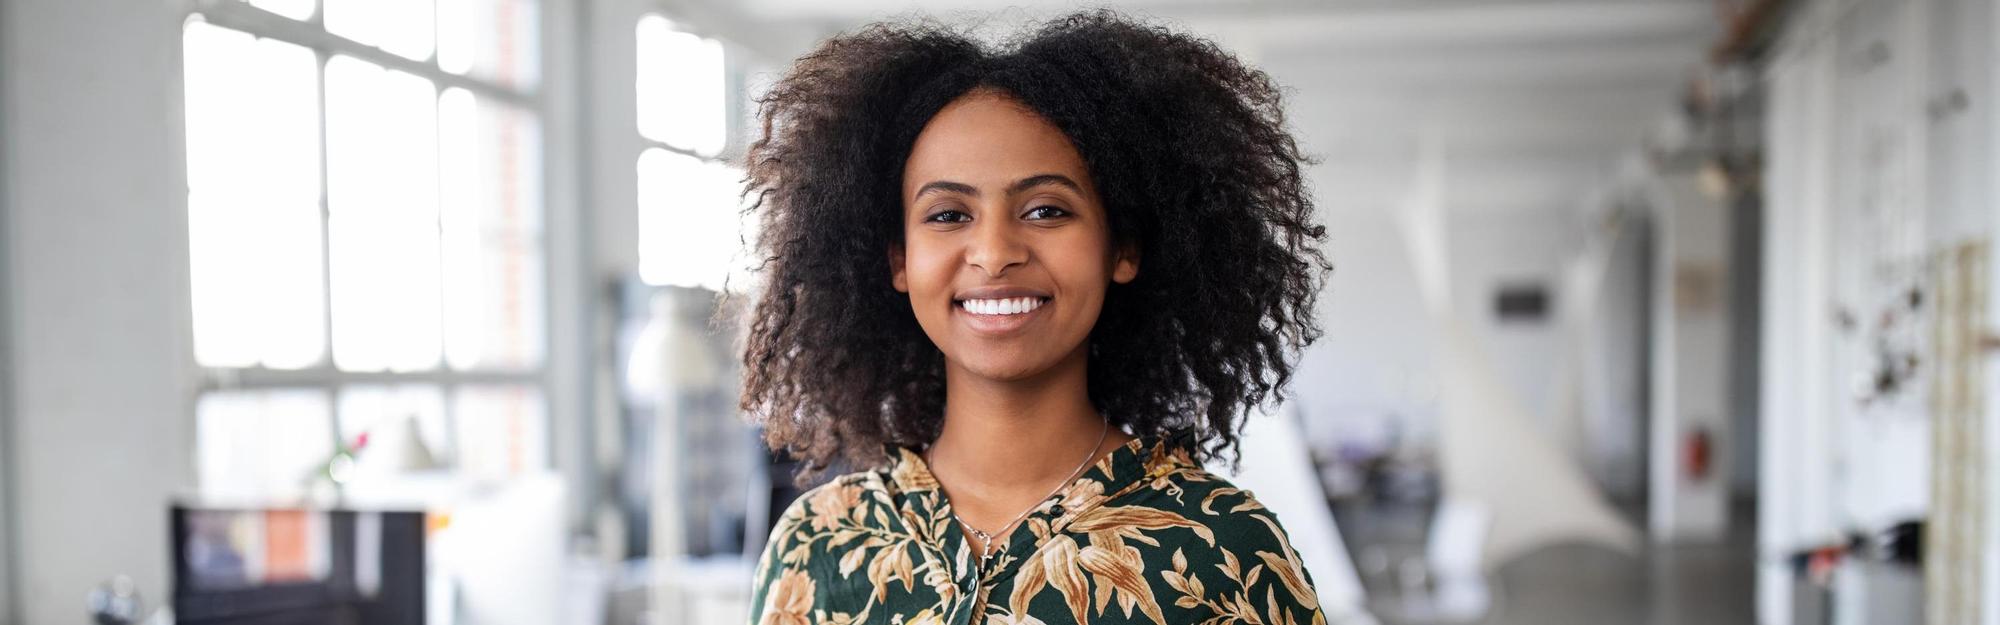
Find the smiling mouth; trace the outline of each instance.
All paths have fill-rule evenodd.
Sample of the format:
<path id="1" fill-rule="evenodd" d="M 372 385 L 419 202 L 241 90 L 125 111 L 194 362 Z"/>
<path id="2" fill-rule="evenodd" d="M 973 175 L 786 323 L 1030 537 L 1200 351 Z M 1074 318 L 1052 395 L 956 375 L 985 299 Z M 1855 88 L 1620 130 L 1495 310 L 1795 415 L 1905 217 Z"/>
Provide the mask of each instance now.
<path id="1" fill-rule="evenodd" d="M 972 299 L 960 300 L 956 302 L 959 308 L 975 315 L 996 316 L 1018 315 L 1032 312 L 1046 303 L 1051 298 L 1037 297 L 1015 297 L 1013 298 L 981 299 Z"/>

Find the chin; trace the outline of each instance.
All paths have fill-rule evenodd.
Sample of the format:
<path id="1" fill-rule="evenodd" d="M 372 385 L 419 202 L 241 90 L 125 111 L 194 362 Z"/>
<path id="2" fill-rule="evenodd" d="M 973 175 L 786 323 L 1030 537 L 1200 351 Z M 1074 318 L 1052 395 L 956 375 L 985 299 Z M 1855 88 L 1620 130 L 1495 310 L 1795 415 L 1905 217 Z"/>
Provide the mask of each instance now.
<path id="1" fill-rule="evenodd" d="M 960 361 L 960 368 L 981 378 L 1000 381 L 1017 381 L 1033 378 L 1050 370 L 1056 363 L 1055 359 L 1041 359 L 1004 355 L 989 355 L 985 357 L 976 357 Z"/>

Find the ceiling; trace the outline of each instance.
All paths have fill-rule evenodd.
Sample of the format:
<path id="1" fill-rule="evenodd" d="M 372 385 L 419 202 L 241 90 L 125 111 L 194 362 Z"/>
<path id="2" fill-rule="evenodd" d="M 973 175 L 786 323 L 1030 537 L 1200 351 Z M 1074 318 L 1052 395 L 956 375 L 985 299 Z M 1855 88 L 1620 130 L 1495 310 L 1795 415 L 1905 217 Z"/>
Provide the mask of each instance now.
<path id="1" fill-rule="evenodd" d="M 1289 89 L 1290 118 L 1309 150 L 1322 159 L 1314 171 L 1315 190 L 1324 210 L 1384 214 L 1408 192 L 1420 141 L 1431 140 L 1447 161 L 1446 203 L 1452 215 L 1496 215 L 1571 210 L 1610 179 L 1618 162 L 1636 148 L 1645 131 L 1669 115 L 1680 91 L 1716 34 L 1713 4 L 1700 0 L 1130 0 L 1107 5 L 1208 36 L 1270 72 Z M 792 33 L 780 41 L 764 40 L 762 50 L 785 58 L 804 51 L 812 40 L 871 21 L 916 12 L 973 24 L 979 32 L 1004 33 L 1042 17 L 1090 5 L 1061 1 L 1006 0 L 706 0 L 708 10 L 725 11 L 760 33 Z"/>

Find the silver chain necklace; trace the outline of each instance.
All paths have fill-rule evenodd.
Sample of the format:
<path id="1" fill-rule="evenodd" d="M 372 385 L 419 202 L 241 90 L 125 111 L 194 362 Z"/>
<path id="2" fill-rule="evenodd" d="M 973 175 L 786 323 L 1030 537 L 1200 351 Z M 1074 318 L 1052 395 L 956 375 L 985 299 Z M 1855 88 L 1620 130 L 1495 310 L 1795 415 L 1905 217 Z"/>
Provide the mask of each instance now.
<path id="1" fill-rule="evenodd" d="M 1071 483 L 1090 463 L 1108 436 L 1109 424 L 1106 418 L 1098 441 L 1086 455 L 1083 460 L 1069 476 L 1059 483 L 1049 494 L 1019 514 L 993 534 L 973 527 L 957 515 L 955 507 L 951 513 L 954 520 L 965 530 L 980 538 L 983 544 L 980 554 L 982 564 L 992 553 L 995 535 L 1006 536 L 1008 531 L 1028 515 Z M 931 449 L 925 449 L 924 458 L 926 466 L 932 466 Z"/>

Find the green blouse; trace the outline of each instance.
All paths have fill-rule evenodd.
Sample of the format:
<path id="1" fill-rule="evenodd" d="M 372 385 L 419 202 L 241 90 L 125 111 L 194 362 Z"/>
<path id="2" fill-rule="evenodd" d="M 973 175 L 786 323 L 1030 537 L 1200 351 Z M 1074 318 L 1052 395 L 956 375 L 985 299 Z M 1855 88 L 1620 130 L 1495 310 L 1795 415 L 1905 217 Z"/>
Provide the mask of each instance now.
<path id="1" fill-rule="evenodd" d="M 1325 623 L 1310 577 L 1274 515 L 1250 494 L 1203 470 L 1184 448 L 1145 436 L 1112 452 L 1028 516 L 1001 544 L 983 568 L 949 512 L 951 507 L 917 452 L 905 448 L 887 469 L 847 474 L 804 494 L 779 518 L 757 568 L 751 604 L 752 622 L 763 625 L 933 624 L 990 625 L 1242 623 L 1284 625 Z"/>

